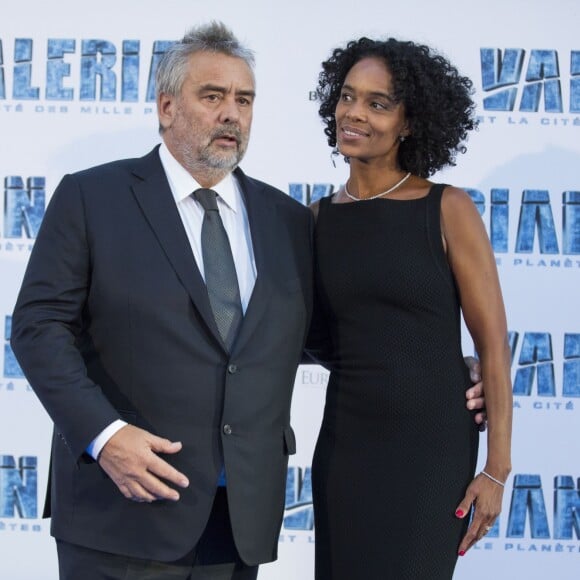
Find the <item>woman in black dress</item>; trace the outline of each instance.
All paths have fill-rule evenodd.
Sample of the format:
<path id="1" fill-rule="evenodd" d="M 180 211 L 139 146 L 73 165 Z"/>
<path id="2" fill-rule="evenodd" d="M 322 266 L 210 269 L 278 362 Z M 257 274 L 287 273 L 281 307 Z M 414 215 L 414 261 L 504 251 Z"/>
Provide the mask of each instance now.
<path id="1" fill-rule="evenodd" d="M 427 178 L 446 165 L 453 165 L 469 130 L 475 127 L 471 82 L 428 47 L 392 39 L 377 41 L 361 38 L 333 51 L 319 78 L 318 96 L 328 142 L 350 163 L 350 176 L 341 191 L 315 205 L 318 308 L 329 332 L 329 350 L 321 359 L 331 370 L 323 421 L 313 463 L 317 580 L 449 580 L 458 558 L 489 530 L 501 509 L 503 485 L 510 471 L 511 401 L 510 362 L 505 312 L 493 253 L 480 215 L 465 190 L 430 182 Z M 474 478 L 478 445 L 478 429 L 463 404 L 463 392 L 470 383 L 461 348 L 461 311 L 480 357 L 488 420 L 487 460 L 483 471 Z M 475 504 L 477 509 L 468 528 L 470 510 Z"/>

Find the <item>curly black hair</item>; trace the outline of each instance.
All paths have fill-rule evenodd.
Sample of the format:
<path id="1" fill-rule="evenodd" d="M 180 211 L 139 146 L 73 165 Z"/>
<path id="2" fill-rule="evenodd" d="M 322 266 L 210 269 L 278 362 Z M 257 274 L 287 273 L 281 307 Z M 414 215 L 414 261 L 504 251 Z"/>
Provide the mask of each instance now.
<path id="1" fill-rule="evenodd" d="M 428 177 L 447 165 L 454 166 L 457 153 L 464 153 L 467 132 L 477 127 L 474 113 L 475 105 L 471 97 L 473 93 L 473 82 L 468 78 L 460 75 L 455 67 L 445 58 L 426 46 L 409 41 L 402 41 L 392 38 L 385 40 L 374 40 L 363 37 L 349 42 L 346 47 L 334 49 L 330 58 L 323 62 L 316 93 L 320 103 L 319 114 L 326 126 L 324 131 L 327 136 L 329 145 L 334 148 L 337 142 L 335 112 L 345 78 L 352 67 L 365 57 L 378 57 L 384 61 L 392 77 L 394 101 L 403 103 L 410 134 L 399 146 L 398 162 L 401 169 L 423 177 Z"/>

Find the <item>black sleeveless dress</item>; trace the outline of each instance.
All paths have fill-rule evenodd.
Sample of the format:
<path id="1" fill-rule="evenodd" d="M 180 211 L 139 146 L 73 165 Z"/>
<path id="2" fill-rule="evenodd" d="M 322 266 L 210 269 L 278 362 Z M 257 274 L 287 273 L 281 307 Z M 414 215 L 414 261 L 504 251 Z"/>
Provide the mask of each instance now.
<path id="1" fill-rule="evenodd" d="M 461 350 L 459 300 L 442 244 L 440 225 L 441 184 L 433 186 L 427 196 L 413 200 L 376 199 L 356 203 L 332 204 L 330 198 L 321 200 L 316 229 L 316 245 L 318 305 L 327 320 L 331 343 L 328 365 L 331 370 L 322 425 L 316 447 L 312 470 L 316 541 L 316 580 L 449 580 L 453 575 L 459 543 L 468 525 L 453 515 L 475 471 L 479 433 L 471 413 L 465 409 L 465 390 L 471 383 Z"/>

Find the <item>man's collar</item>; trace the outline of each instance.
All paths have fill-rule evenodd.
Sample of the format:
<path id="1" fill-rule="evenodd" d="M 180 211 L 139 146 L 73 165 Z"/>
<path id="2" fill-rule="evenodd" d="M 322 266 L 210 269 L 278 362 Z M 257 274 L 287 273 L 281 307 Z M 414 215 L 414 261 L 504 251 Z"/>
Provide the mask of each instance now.
<path id="1" fill-rule="evenodd" d="M 162 142 L 159 149 L 159 157 L 168 179 L 172 193 L 177 204 L 188 197 L 201 186 L 193 177 L 175 158 L 168 149 L 165 143 Z M 236 195 L 236 187 L 232 173 L 228 173 L 224 179 L 211 188 L 218 193 L 219 197 L 236 213 L 238 209 L 238 198 Z"/>

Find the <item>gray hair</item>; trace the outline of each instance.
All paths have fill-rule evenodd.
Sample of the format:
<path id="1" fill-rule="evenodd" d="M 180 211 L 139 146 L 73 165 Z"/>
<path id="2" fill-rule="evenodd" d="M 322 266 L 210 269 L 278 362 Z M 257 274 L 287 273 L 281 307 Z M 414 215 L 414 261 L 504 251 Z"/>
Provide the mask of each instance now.
<path id="1" fill-rule="evenodd" d="M 242 45 L 230 29 L 221 22 L 213 21 L 208 24 L 194 27 L 187 31 L 183 38 L 170 46 L 163 56 L 156 71 L 156 91 L 157 97 L 162 93 L 174 96 L 179 96 L 186 75 L 189 58 L 191 54 L 201 51 L 224 54 L 242 59 L 253 71 L 255 62 L 253 51 Z"/>

